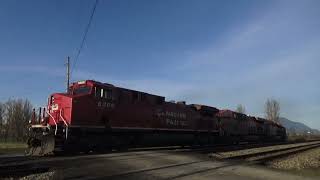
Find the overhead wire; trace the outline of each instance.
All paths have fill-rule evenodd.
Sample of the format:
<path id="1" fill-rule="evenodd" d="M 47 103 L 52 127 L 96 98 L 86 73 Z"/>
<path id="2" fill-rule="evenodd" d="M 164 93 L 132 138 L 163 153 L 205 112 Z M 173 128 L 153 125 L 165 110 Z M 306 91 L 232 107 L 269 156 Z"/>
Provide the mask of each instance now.
<path id="1" fill-rule="evenodd" d="M 77 51 L 77 53 L 74 59 L 74 63 L 73 63 L 70 75 L 70 80 L 72 76 L 72 74 L 73 72 L 76 67 L 77 62 L 81 53 L 83 47 L 87 37 L 88 32 L 92 23 L 92 22 L 96 9 L 99 0 L 95 0 L 94 6 L 93 6 L 89 20 L 89 21 L 85 29 L 84 33 L 82 37 L 82 40 L 79 47 Z"/>

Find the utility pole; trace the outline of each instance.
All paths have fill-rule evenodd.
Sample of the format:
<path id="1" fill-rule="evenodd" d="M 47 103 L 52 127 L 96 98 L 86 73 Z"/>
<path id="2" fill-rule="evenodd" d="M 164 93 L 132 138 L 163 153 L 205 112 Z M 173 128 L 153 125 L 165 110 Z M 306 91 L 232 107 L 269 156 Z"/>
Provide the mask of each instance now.
<path id="1" fill-rule="evenodd" d="M 65 78 L 67 78 L 67 82 L 66 87 L 67 85 L 66 90 L 67 94 L 69 92 L 70 78 L 70 58 L 68 55 L 66 64 L 67 68 L 67 73 L 66 71 L 67 75 L 66 73 L 67 77 Z"/>

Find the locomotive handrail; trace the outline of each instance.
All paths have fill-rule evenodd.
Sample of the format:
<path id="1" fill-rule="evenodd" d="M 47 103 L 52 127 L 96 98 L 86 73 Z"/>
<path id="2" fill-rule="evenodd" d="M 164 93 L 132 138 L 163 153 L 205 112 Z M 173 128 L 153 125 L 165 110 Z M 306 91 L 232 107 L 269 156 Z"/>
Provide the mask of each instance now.
<path id="1" fill-rule="evenodd" d="M 64 123 L 66 127 L 66 138 L 67 140 L 68 132 L 68 125 L 65 119 L 63 118 L 62 113 L 62 108 L 60 111 L 60 117 Z"/>
<path id="2" fill-rule="evenodd" d="M 55 126 L 55 136 L 57 133 L 57 123 L 55 119 L 51 114 L 49 111 L 46 111 L 47 114 L 53 119 Z"/>

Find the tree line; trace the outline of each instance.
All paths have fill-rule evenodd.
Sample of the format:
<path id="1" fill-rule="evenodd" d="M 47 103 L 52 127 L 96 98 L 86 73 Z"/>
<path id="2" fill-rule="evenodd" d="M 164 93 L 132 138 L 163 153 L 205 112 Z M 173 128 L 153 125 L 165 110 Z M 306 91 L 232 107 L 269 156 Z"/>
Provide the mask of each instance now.
<path id="1" fill-rule="evenodd" d="M 9 142 L 16 141 L 18 142 L 25 141 L 27 132 L 27 127 L 32 115 L 33 107 L 29 100 L 25 99 L 10 99 L 5 102 L 0 102 L 0 141 L 5 142 Z"/>

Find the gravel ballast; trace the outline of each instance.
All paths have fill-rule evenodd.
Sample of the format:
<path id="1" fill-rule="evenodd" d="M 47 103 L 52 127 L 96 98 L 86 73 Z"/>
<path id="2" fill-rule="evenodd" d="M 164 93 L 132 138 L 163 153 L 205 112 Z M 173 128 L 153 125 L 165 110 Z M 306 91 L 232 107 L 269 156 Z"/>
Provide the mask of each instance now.
<path id="1" fill-rule="evenodd" d="M 284 169 L 288 170 L 293 169 L 298 170 L 308 168 L 320 168 L 320 149 L 318 146 L 318 148 L 310 150 L 300 153 L 288 156 L 287 157 L 268 162 L 267 165 L 270 167 L 280 169 Z"/>
<path id="2" fill-rule="evenodd" d="M 314 142 L 301 143 L 293 144 L 279 145 L 263 147 L 247 149 L 243 150 L 231 151 L 219 153 L 215 153 L 209 154 L 209 157 L 217 159 L 223 159 L 238 156 L 252 154 L 262 152 L 268 152 L 268 151 L 284 149 L 294 147 L 299 147 L 299 146 L 315 144 L 319 143 L 319 141 Z"/>

